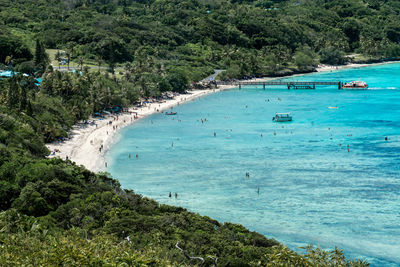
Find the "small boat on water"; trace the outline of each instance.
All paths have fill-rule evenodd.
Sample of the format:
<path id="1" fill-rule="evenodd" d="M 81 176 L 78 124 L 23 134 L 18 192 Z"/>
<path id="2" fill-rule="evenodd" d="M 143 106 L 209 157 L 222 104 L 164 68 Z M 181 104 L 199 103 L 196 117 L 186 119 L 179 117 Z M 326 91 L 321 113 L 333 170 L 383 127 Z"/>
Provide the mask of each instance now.
<path id="1" fill-rule="evenodd" d="M 292 121 L 292 115 L 291 117 L 290 113 L 276 113 L 274 117 L 272 119 L 273 121 L 278 122 L 285 122 Z"/>
<path id="2" fill-rule="evenodd" d="M 178 113 L 176 112 L 166 112 L 165 115 L 175 115 Z"/>
<path id="3" fill-rule="evenodd" d="M 342 88 L 344 89 L 357 90 L 364 90 L 368 88 L 368 84 L 363 81 L 352 81 L 348 83 L 345 83 Z"/>

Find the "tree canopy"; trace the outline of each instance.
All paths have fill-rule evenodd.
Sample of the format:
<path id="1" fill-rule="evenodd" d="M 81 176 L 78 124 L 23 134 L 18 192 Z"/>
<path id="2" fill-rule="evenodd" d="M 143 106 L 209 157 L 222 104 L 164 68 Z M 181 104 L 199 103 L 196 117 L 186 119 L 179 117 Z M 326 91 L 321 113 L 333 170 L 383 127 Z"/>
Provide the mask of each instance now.
<path id="1" fill-rule="evenodd" d="M 272 75 L 283 70 L 302 71 L 314 66 L 315 62 L 308 62 L 306 67 L 298 64 L 300 55 L 295 56 L 298 51 L 307 46 L 324 64 L 330 62 L 327 58 L 327 47 L 338 55 L 352 53 L 363 54 L 371 59 L 396 58 L 400 55 L 399 48 L 400 25 L 399 21 L 400 7 L 396 1 L 355 0 L 346 1 L 342 0 L 329 1 L 315 0 L 268 0 L 240 1 L 220 0 L 216 1 L 196 0 L 158 0 L 136 1 L 74 0 L 50 2 L 44 0 L 34 1 L 17 1 L 3 1 L 0 19 L 3 23 L 2 27 L 8 40 L 0 43 L 8 45 L 0 53 L 0 59 L 3 64 L 6 57 L 12 54 L 21 63 L 32 59 L 31 51 L 35 49 L 35 40 L 40 39 L 45 48 L 62 49 L 66 50 L 73 60 L 80 58 L 94 62 L 100 59 L 110 65 L 112 69 L 118 64 L 137 64 L 148 57 L 152 57 L 153 62 L 162 64 L 167 72 L 178 67 L 184 71 L 189 81 L 198 81 L 214 68 L 229 69 L 230 76 L 240 77 L 251 75 Z M 244 59 L 256 67 L 249 68 L 245 66 L 237 68 Z M 343 62 L 344 57 L 339 55 L 340 60 L 333 60 L 332 62 Z"/>
<path id="2" fill-rule="evenodd" d="M 92 266 L 129 265 L 177 266 L 188 265 L 255 266 L 367 266 L 367 262 L 347 260 L 340 250 L 327 251 L 308 247 L 303 255 L 296 253 L 275 241 L 236 224 L 221 223 L 178 207 L 163 205 L 121 187 L 117 181 L 105 173 L 95 174 L 67 160 L 47 159 L 48 151 L 43 143 L 66 137 L 73 124 L 97 112 L 118 107 L 128 107 L 142 98 L 157 97 L 162 93 L 171 90 L 184 93 L 192 81 L 197 82 L 217 69 L 227 69 L 220 76 L 224 79 L 312 71 L 318 63 L 343 64 L 347 59 L 346 54 L 358 53 L 371 60 L 400 57 L 400 5 L 398 1 L 356 0 L 139 0 L 15 0 L 11 1 L 3 0 L 0 9 L 0 69 L 14 71 L 14 76 L 0 81 L 0 245 L 4 253 L 0 253 L 0 266 L 27 265 L 88 265 Z M 79 68 L 76 72 L 62 72 L 49 64 L 51 60 L 45 50 L 50 48 L 66 52 L 56 54 L 57 62 L 64 56 L 69 66 L 71 60 L 78 62 Z M 102 72 L 103 63 L 107 64 L 109 72 Z M 83 67 L 83 61 L 88 61 L 90 66 Z"/>

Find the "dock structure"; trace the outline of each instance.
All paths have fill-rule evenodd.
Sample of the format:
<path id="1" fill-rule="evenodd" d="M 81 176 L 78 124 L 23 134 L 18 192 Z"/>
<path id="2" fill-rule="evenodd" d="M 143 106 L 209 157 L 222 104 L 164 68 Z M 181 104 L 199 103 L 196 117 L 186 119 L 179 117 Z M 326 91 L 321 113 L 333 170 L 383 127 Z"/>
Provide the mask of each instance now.
<path id="1" fill-rule="evenodd" d="M 264 89 L 268 86 L 285 86 L 289 89 L 315 89 L 317 84 L 318 85 L 332 85 L 337 86 L 338 90 L 342 89 L 342 82 L 340 81 L 263 81 L 259 82 L 249 81 L 231 81 L 227 82 L 223 81 L 219 81 L 218 80 L 217 85 L 234 85 L 239 87 L 240 88 L 243 86 L 263 86 L 263 90 Z"/>

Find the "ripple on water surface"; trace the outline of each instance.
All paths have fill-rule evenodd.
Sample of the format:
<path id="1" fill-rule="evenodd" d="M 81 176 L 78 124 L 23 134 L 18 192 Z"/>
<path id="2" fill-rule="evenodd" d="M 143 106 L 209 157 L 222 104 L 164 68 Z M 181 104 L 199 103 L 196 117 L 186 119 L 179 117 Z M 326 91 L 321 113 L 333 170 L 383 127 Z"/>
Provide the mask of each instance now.
<path id="1" fill-rule="evenodd" d="M 178 112 L 177 116 L 154 115 L 144 119 L 122 131 L 120 140 L 107 155 L 110 172 L 120 181 L 123 186 L 167 204 L 183 206 L 193 211 L 224 221 L 236 222 L 280 241 L 295 249 L 310 242 L 328 249 L 337 246 L 344 249 L 348 256 L 365 258 L 375 266 L 400 266 L 400 157 L 400 82 L 396 78 L 400 68 L 400 63 L 380 66 L 346 70 L 294 77 L 290 80 L 332 80 L 349 81 L 362 77 L 371 87 L 379 90 L 356 91 L 339 91 L 333 87 L 319 87 L 315 90 L 299 91 L 281 89 L 244 88 L 217 93 L 174 108 Z M 294 118 L 293 122 L 277 124 L 271 120 L 275 112 L 291 112 Z M 179 193 L 178 199 L 168 199 L 169 191 Z M 139 154 L 139 158 L 128 158 L 128 153 Z M 250 178 L 245 177 L 246 172 L 250 172 Z"/>

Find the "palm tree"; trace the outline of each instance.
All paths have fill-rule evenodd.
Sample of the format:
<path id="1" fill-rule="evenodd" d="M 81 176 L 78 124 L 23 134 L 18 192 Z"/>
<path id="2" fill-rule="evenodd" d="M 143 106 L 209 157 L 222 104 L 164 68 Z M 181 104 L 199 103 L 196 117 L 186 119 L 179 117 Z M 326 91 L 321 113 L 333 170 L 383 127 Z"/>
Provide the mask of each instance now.
<path id="1" fill-rule="evenodd" d="M 82 71 L 83 65 L 83 58 L 84 57 L 80 56 L 78 58 L 78 63 L 80 66 L 80 71 Z"/>
<path id="2" fill-rule="evenodd" d="M 124 74 L 126 80 L 129 81 L 133 80 L 132 79 L 133 65 L 129 62 L 127 63 L 126 63 L 124 68 L 125 72 L 125 76 Z"/>
<path id="3" fill-rule="evenodd" d="M 101 65 L 105 62 L 104 61 L 101 56 L 96 56 L 96 61 L 98 64 L 98 70 L 100 73 L 100 69 Z"/>
<path id="4" fill-rule="evenodd" d="M 66 51 L 67 61 L 67 68 L 69 71 L 70 63 L 71 55 L 70 51 Z"/>
<path id="5" fill-rule="evenodd" d="M 72 56 L 73 58 L 74 52 L 74 43 L 71 42 L 67 44 L 67 48 L 66 51 L 67 59 L 68 69 L 69 71 L 69 66 Z"/>
<path id="6" fill-rule="evenodd" d="M 12 72 L 13 74 L 13 66 L 14 60 L 12 55 L 8 56 L 5 58 L 5 64 L 8 65 Z"/>
<path id="7" fill-rule="evenodd" d="M 60 70 L 60 65 L 61 55 L 59 51 L 60 50 L 58 50 L 54 57 L 56 61 L 57 59 L 59 68 Z"/>

